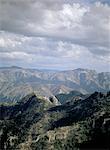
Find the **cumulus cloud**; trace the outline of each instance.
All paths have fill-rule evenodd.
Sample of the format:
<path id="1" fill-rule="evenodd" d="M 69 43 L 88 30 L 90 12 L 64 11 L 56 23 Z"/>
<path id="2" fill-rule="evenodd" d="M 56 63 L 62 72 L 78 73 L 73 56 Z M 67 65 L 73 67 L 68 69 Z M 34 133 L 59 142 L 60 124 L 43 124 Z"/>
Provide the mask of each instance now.
<path id="1" fill-rule="evenodd" d="M 105 64 L 107 71 L 109 61 L 110 51 L 110 20 L 109 16 L 110 12 L 110 2 L 107 0 L 96 1 L 94 0 L 76 0 L 67 0 L 69 1 L 61 0 L 39 0 L 41 1 L 35 0 L 0 0 L 0 7 L 1 5 L 0 14 L 0 62 L 3 64 L 7 57 L 7 62 L 13 60 L 19 61 L 21 60 L 24 65 L 28 62 L 30 66 L 34 66 L 34 64 L 38 64 L 45 67 L 45 65 L 49 67 L 50 64 L 59 68 L 65 67 L 66 68 L 70 67 L 71 68 L 82 64 L 82 67 L 86 66 L 91 67 L 89 63 L 90 59 L 94 67 L 97 66 L 96 69 L 101 65 Z M 23 61 L 23 57 L 27 58 L 27 62 Z M 84 64 L 84 60 L 87 60 L 88 64 Z M 62 60 L 62 64 L 60 60 Z"/>

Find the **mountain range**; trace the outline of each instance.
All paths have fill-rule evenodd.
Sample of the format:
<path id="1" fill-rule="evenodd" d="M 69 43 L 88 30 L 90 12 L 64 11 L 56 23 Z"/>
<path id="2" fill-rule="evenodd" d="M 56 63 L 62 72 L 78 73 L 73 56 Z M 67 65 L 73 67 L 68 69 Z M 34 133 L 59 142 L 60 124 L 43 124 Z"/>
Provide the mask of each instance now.
<path id="1" fill-rule="evenodd" d="M 79 68 L 74 70 L 60 71 L 58 71 L 32 69 L 23 68 L 15 66 L 11 66 L 13 67 L 1 67 L 0 70 L 0 102 L 15 102 L 27 95 L 33 92 L 38 96 L 47 97 L 53 96 L 55 99 L 55 96 L 62 93 L 66 94 L 72 91 L 78 91 L 84 94 L 92 93 L 96 91 L 102 92 L 106 92 L 110 90 L 110 72 L 104 72 L 98 73 L 94 70 L 91 70 Z"/>
<path id="2" fill-rule="evenodd" d="M 15 149 L 22 150 L 69 150 L 102 149 L 106 150 L 110 149 L 110 145 L 109 141 L 110 137 L 110 72 L 106 72 L 98 73 L 94 70 L 82 69 L 81 68 L 73 70 L 63 71 L 28 69 L 14 66 L 10 67 L 0 68 L 0 150 L 11 150 Z"/>
<path id="3" fill-rule="evenodd" d="M 90 150 L 88 149 L 95 150 L 102 149 L 106 150 L 110 150 L 110 142 L 109 144 L 110 136 L 110 92 L 106 93 L 95 92 L 87 97 L 82 99 L 81 98 L 77 99 L 71 99 L 63 104 L 56 106 L 53 101 L 48 101 L 42 98 L 38 98 L 34 93 L 30 94 L 23 98 L 17 103 L 14 105 L 9 106 L 3 105 L 0 106 L 0 146 L 1 150 L 12 150 L 16 149 L 21 150 Z"/>

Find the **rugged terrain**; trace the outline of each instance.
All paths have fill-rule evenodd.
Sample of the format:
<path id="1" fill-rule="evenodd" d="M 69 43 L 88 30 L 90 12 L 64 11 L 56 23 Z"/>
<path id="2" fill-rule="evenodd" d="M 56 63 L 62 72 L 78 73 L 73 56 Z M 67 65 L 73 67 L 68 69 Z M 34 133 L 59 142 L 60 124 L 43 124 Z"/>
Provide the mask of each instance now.
<path id="1" fill-rule="evenodd" d="M 63 71 L 55 71 L 43 70 L 29 69 L 12 66 L 14 67 L 10 67 L 0 68 L 0 102 L 7 102 L 14 103 L 17 101 L 30 93 L 34 92 L 36 95 L 49 98 L 47 97 L 53 96 L 64 93 L 65 94 L 69 93 L 71 91 L 79 91 L 83 94 L 92 93 L 96 91 L 105 92 L 109 91 L 110 89 L 110 72 L 106 72 L 98 73 L 94 70 L 82 69 L 81 68 L 73 70 Z"/>
<path id="2" fill-rule="evenodd" d="M 110 137 L 110 92 L 105 94 L 98 92 L 93 93 L 84 98 L 79 97 L 75 98 L 75 97 L 67 101 L 61 105 L 56 105 L 53 98 L 49 99 L 51 100 L 39 98 L 33 93 L 27 96 L 20 100 L 17 104 L 10 106 L 1 105 L 0 110 L 1 114 L 0 115 L 0 126 L 1 130 L 0 133 L 1 145 L 1 149 L 9 150 L 13 149 L 28 150 L 69 150 L 92 149 L 102 149 L 106 150 L 110 149 L 110 145 L 109 141 Z"/>

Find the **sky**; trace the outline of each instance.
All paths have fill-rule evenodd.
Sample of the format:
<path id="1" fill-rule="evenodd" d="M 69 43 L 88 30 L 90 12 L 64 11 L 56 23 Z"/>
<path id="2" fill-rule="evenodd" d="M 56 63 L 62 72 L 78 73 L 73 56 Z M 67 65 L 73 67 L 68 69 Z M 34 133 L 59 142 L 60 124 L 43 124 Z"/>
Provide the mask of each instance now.
<path id="1" fill-rule="evenodd" d="M 29 68 L 47 69 L 58 70 L 69 70 L 77 68 L 83 68 L 94 69 L 99 72 L 104 71 L 110 71 L 110 0 L 99 0 L 101 1 L 93 0 L 0 0 L 0 67 L 9 66 L 17 66 Z"/>

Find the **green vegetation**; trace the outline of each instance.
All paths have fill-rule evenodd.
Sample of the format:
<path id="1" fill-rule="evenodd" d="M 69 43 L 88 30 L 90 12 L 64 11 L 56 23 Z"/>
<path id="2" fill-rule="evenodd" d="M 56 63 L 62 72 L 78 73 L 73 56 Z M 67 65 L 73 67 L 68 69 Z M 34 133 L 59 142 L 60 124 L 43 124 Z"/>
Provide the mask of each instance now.
<path id="1" fill-rule="evenodd" d="M 87 98 L 79 100 L 74 103 L 67 103 L 57 106 L 53 104 L 45 99 L 38 98 L 34 93 L 30 94 L 25 97 L 18 103 L 12 106 L 8 106 L 4 105 L 0 106 L 1 113 L 0 116 L 0 129 L 1 149 L 10 150 L 16 149 L 23 150 L 70 150 L 93 149 L 110 149 L 109 138 L 110 140 L 110 91 L 106 94 L 95 92 Z"/>

